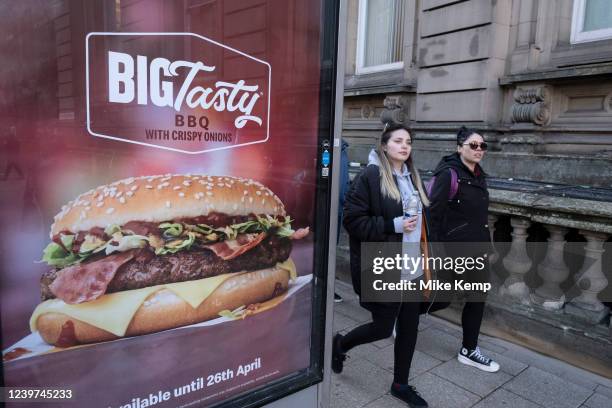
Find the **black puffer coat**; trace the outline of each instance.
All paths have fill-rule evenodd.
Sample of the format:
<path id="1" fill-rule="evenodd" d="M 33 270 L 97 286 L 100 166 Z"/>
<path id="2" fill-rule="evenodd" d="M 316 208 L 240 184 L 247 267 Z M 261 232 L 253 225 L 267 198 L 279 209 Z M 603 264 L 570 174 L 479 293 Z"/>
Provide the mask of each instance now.
<path id="1" fill-rule="evenodd" d="M 353 287 L 356 293 L 361 296 L 361 242 L 402 242 L 402 234 L 395 233 L 393 219 L 404 214 L 401 203 L 382 195 L 380 181 L 380 172 L 377 164 L 369 164 L 354 180 L 345 199 L 343 224 L 349 235 L 350 249 L 350 264 Z M 359 303 L 365 308 L 373 312 L 396 314 L 399 308 L 397 303 L 369 302 L 363 302 Z M 427 225 L 425 211 L 423 222 Z"/>
<path id="2" fill-rule="evenodd" d="M 489 242 L 490 238 L 488 226 L 488 217 L 489 195 L 487 190 L 486 175 L 480 166 L 476 165 L 474 174 L 461 160 L 458 153 L 443 157 L 434 172 L 436 179 L 430 195 L 430 238 L 432 242 Z M 453 199 L 449 201 L 449 194 L 451 186 L 451 178 L 450 167 L 456 171 L 458 178 L 458 191 Z"/>

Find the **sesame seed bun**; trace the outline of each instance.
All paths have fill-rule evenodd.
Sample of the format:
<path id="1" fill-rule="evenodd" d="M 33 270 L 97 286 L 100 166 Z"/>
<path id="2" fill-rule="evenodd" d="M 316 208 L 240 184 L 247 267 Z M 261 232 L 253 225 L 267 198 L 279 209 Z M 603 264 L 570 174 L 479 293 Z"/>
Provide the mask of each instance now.
<path id="1" fill-rule="evenodd" d="M 51 237 L 62 231 L 68 230 L 74 233 L 97 227 L 105 228 L 110 225 L 123 225 L 130 221 L 160 222 L 183 218 L 189 218 L 207 215 L 214 212 L 234 216 L 242 216 L 252 214 L 267 214 L 273 216 L 285 216 L 284 204 L 271 190 L 254 180 L 227 176 L 188 175 L 167 175 L 145 176 L 124 179 L 98 187 L 82 194 L 62 208 L 61 212 L 55 216 L 50 233 Z"/>
<path id="2" fill-rule="evenodd" d="M 223 283 L 195 309 L 188 303 L 168 289 L 163 289 L 150 295 L 135 312 L 124 336 L 128 337 L 146 334 L 197 323 L 219 317 L 219 312 L 223 310 L 233 310 L 241 306 L 263 302 L 279 295 L 286 293 L 289 283 L 290 275 L 287 270 L 275 267 L 245 273 L 236 274 Z M 56 345 L 63 327 L 68 321 L 72 322 L 74 329 L 74 341 L 78 344 L 92 343 L 117 339 L 116 335 L 60 312 L 53 312 L 40 315 L 35 323 L 36 329 L 44 340 L 49 344 Z"/>

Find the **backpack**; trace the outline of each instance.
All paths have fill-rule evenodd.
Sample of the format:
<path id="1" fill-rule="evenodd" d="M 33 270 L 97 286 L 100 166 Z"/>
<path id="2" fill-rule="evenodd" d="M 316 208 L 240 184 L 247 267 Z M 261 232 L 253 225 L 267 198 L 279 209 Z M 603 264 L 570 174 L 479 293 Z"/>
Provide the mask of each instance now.
<path id="1" fill-rule="evenodd" d="M 449 168 L 451 177 L 451 183 L 449 193 L 448 200 L 453 200 L 458 192 L 459 185 L 458 176 L 456 170 L 452 168 Z M 433 176 L 426 184 L 426 189 L 428 196 L 430 196 L 437 177 Z"/>

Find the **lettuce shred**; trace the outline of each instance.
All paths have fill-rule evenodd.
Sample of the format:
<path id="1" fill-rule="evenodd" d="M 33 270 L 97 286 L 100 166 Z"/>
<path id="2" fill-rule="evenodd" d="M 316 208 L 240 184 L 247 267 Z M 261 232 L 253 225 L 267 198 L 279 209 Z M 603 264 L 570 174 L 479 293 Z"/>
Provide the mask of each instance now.
<path id="1" fill-rule="evenodd" d="M 54 242 L 49 243 L 43 251 L 42 261 L 53 267 L 61 268 L 80 263 L 95 254 L 102 252 L 108 255 L 114 252 L 121 252 L 136 248 L 151 247 L 157 255 L 162 255 L 187 250 L 198 244 L 205 245 L 227 240 L 234 240 L 239 234 L 254 233 L 263 233 L 273 234 L 283 237 L 289 237 L 295 232 L 291 227 L 292 219 L 288 216 L 280 219 L 267 215 L 252 220 L 219 228 L 215 228 L 205 224 L 189 224 L 177 222 L 165 222 L 159 224 L 160 236 L 151 234 L 147 236 L 139 235 L 123 230 L 117 225 L 108 226 L 105 230 L 105 234 L 111 237 L 107 240 L 93 235 L 86 235 L 78 251 L 72 251 L 76 234 L 60 234 L 61 245 Z"/>

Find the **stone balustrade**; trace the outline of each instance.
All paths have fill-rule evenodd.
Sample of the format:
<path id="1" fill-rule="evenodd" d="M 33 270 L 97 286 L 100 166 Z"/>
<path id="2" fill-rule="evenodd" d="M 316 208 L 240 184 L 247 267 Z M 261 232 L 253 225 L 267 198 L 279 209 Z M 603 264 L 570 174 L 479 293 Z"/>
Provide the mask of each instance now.
<path id="1" fill-rule="evenodd" d="M 491 299 L 540 309 L 593 325 L 609 325 L 610 308 L 603 303 L 611 303 L 603 294 L 608 285 L 612 265 L 603 261 L 607 242 L 612 235 L 612 203 L 540 196 L 536 194 L 520 193 L 501 190 L 491 190 L 491 202 L 489 219 L 492 236 L 501 223 L 505 223 L 506 230 L 511 230 L 506 238 L 496 234 L 498 248 L 505 246 L 505 251 L 497 255 L 503 258 L 495 264 L 497 270 L 507 275 Z M 533 243 L 532 247 L 539 244 L 545 254 L 539 259 L 533 259 L 528 249 L 531 227 L 537 226 L 549 236 L 543 243 Z M 525 282 L 529 273 L 541 279 L 541 284 L 532 287 Z M 566 237 L 570 231 L 584 243 L 571 242 L 571 249 Z M 565 260 L 568 256 L 581 261 L 572 270 Z M 593 214 L 597 216 L 581 218 L 581 214 Z M 493 276 L 493 282 L 500 281 L 499 276 Z M 573 290 L 563 290 L 562 286 L 569 287 Z M 578 205 L 583 205 L 583 209 L 577 210 Z M 608 211 L 611 218 L 604 218 Z"/>

